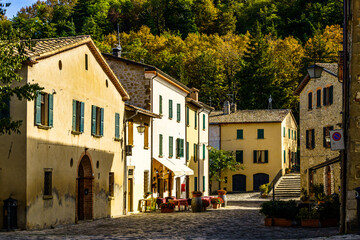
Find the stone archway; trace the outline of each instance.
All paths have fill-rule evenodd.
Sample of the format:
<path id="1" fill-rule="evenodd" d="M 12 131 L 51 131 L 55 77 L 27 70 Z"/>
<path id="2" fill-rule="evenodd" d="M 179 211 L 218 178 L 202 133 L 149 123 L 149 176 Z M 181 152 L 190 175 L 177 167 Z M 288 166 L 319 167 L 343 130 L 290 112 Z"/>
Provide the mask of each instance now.
<path id="1" fill-rule="evenodd" d="M 78 167 L 77 186 L 77 216 L 78 220 L 88 220 L 93 218 L 93 172 L 92 168 L 91 161 L 88 155 L 84 155 L 81 159 L 80 163 Z"/>

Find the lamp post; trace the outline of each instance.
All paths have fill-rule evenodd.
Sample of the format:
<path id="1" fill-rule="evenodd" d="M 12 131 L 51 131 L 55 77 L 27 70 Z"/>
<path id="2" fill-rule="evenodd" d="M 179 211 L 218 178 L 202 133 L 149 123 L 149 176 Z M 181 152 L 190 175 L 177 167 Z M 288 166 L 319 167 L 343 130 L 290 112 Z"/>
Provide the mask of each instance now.
<path id="1" fill-rule="evenodd" d="M 137 125 L 137 128 L 138 132 L 142 134 L 143 133 L 145 132 L 145 126 L 143 122 L 142 121 L 138 127 Z"/>
<path id="2" fill-rule="evenodd" d="M 323 70 L 323 67 L 322 67 L 318 65 L 314 64 L 312 65 L 307 68 L 307 72 L 308 72 L 310 78 L 320 78 Z"/>

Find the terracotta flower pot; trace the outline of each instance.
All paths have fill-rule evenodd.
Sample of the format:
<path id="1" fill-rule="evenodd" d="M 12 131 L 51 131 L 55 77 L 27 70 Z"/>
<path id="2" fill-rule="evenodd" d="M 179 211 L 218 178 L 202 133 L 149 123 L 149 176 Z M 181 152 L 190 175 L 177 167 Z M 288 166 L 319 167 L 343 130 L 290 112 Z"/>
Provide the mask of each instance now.
<path id="1" fill-rule="evenodd" d="M 215 204 L 217 203 L 213 204 L 212 203 L 212 207 L 215 209 L 217 209 L 221 207 L 221 204 Z"/>
<path id="2" fill-rule="evenodd" d="M 292 220 L 283 218 L 274 218 L 274 226 L 283 226 L 288 227 L 292 226 Z"/>
<path id="3" fill-rule="evenodd" d="M 170 213 L 174 212 L 174 209 L 168 208 L 161 208 L 161 213 Z"/>
<path id="4" fill-rule="evenodd" d="M 312 227 L 314 228 L 321 227 L 321 224 L 319 219 L 301 219 L 301 226 L 304 227 Z"/>
<path id="5" fill-rule="evenodd" d="M 265 226 L 272 226 L 272 218 L 265 218 L 264 221 Z"/>

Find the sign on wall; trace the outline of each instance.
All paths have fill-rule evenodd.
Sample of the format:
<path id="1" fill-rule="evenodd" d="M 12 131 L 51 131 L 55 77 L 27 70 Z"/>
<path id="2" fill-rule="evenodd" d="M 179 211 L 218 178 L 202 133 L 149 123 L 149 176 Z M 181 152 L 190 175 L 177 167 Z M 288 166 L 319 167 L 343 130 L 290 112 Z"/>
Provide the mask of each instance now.
<path id="1" fill-rule="evenodd" d="M 343 131 L 342 129 L 339 129 L 335 130 L 330 130 L 330 138 L 331 150 L 344 150 L 344 142 Z"/>

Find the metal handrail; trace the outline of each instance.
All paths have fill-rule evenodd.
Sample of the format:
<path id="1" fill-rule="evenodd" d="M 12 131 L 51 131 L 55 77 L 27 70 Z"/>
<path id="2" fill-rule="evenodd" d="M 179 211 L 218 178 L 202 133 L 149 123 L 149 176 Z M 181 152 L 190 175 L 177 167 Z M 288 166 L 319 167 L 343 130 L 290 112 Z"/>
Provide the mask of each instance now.
<path id="1" fill-rule="evenodd" d="M 284 170 L 280 169 L 276 176 L 274 178 L 269 185 L 269 192 L 270 194 L 272 188 L 273 194 L 273 198 L 274 200 L 275 192 L 275 186 L 278 181 L 283 175 L 283 171 Z"/>

